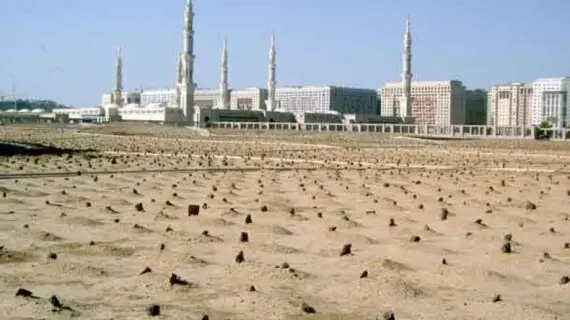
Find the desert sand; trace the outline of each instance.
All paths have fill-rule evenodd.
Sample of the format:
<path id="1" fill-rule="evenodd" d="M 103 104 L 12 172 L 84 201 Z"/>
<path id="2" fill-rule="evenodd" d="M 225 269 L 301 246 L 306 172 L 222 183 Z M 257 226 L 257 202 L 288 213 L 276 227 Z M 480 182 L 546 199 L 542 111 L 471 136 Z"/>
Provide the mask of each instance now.
<path id="1" fill-rule="evenodd" d="M 62 153 L 2 156 L 0 170 L 0 319 L 150 319 L 149 306 L 158 305 L 161 319 L 531 319 L 570 319 L 570 225 L 568 207 L 570 199 L 570 146 L 564 143 L 525 141 L 434 141 L 386 135 L 324 134 L 292 132 L 213 131 L 212 137 L 201 137 L 184 128 L 123 124 L 87 127 L 70 127 L 61 132 L 55 127 L 8 126 L 0 128 L 1 140 L 70 149 Z"/>

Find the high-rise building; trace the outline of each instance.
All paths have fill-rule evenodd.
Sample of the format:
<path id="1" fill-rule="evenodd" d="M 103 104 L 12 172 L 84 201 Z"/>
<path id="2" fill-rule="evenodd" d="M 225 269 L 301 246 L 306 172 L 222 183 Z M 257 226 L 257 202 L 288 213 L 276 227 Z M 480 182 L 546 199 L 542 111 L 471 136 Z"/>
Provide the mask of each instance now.
<path id="1" fill-rule="evenodd" d="M 508 126 L 532 126 L 532 95 L 533 89 L 531 85 L 515 82 L 515 83 L 493 86 L 488 98 L 487 121 L 487 125 Z"/>
<path id="2" fill-rule="evenodd" d="M 532 100 L 532 122 L 534 125 L 538 125 L 544 121 L 551 121 L 559 128 L 565 127 L 570 120 L 570 102 L 568 98 L 568 94 L 570 90 L 570 77 L 562 77 L 560 78 L 541 78 L 534 81 L 532 87 L 533 87 Z"/>
<path id="3" fill-rule="evenodd" d="M 466 115 L 466 90 L 461 81 L 455 80 L 448 81 L 415 81 L 410 84 L 411 92 L 412 110 L 411 115 L 417 124 L 440 125 L 464 124 Z M 404 93 L 400 82 L 386 84 L 380 91 L 381 101 L 381 115 L 388 117 L 406 117 L 404 110 L 401 106 L 402 100 L 401 98 Z"/>
<path id="4" fill-rule="evenodd" d="M 296 115 L 300 115 L 304 113 L 327 113 L 334 111 L 344 114 L 377 114 L 377 94 L 375 90 L 332 86 L 301 86 L 297 87 L 284 87 L 276 89 L 276 100 L 280 101 L 281 110 L 285 112 L 290 112 Z"/>
<path id="5" fill-rule="evenodd" d="M 466 113 L 465 124 L 470 125 L 485 125 L 487 122 L 487 116 L 488 94 L 486 90 L 478 89 L 473 90 L 466 90 L 466 107 L 465 105 Z"/>

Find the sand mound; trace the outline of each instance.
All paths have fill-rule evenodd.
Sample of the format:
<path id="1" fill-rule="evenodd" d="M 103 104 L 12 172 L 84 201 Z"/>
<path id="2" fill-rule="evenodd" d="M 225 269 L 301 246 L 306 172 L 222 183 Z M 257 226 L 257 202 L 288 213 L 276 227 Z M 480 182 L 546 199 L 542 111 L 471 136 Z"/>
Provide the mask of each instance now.
<path id="1" fill-rule="evenodd" d="M 367 304 L 373 301 L 382 301 L 387 298 L 391 299 L 417 299 L 430 297 L 425 290 L 398 276 L 389 273 L 367 280 L 362 280 L 356 279 L 353 281 L 342 285 L 332 286 L 323 289 L 316 293 L 320 296 L 328 297 L 333 301 L 349 301 L 354 299 L 363 304 Z"/>
<path id="2" fill-rule="evenodd" d="M 37 258 L 35 254 L 30 253 L 26 252 L 11 250 L 6 248 L 2 248 L 1 250 L 0 248 L 0 264 L 25 263 L 23 262 L 33 261 Z"/>
<path id="3" fill-rule="evenodd" d="M 65 243 L 57 246 L 58 251 L 75 255 L 82 256 L 97 256 L 120 257 L 127 257 L 131 256 L 137 252 L 137 250 L 133 248 L 127 247 L 122 247 L 109 244 L 101 243 L 90 244 L 78 243 Z"/>

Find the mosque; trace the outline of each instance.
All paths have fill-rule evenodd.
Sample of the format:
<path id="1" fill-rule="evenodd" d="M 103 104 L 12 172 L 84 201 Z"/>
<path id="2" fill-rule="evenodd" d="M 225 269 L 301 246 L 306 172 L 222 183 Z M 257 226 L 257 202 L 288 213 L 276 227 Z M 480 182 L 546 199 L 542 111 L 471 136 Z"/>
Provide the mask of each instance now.
<path id="1" fill-rule="evenodd" d="M 295 114 L 279 110 L 279 104 L 275 99 L 275 86 L 276 54 L 274 37 L 271 38 L 268 89 L 255 88 L 230 91 L 228 81 L 228 54 L 227 41 L 224 39 L 222 54 L 220 84 L 218 89 L 197 89 L 194 79 L 194 37 L 193 22 L 194 14 L 191 0 L 187 0 L 185 12 L 185 21 L 183 45 L 183 53 L 179 56 L 175 89 L 147 90 L 140 92 L 123 92 L 123 63 L 120 48 L 117 57 L 115 72 L 115 85 L 113 91 L 102 96 L 102 108 L 59 109 L 53 111 L 57 114 L 67 114 L 71 120 L 83 120 L 95 117 L 104 117 L 104 122 L 123 121 L 142 121 L 168 123 L 205 124 L 218 121 L 265 122 L 296 122 Z"/>
<path id="2" fill-rule="evenodd" d="M 218 89 L 199 89 L 194 81 L 194 37 L 193 22 L 194 16 L 192 0 L 187 0 L 184 16 L 183 50 L 179 57 L 174 89 L 144 90 L 137 92 L 123 92 L 123 64 L 120 48 L 117 57 L 115 72 L 115 86 L 111 93 L 103 94 L 101 108 L 57 109 L 53 113 L 68 115 L 71 120 L 83 121 L 87 119 L 98 119 L 97 122 L 129 121 L 139 121 L 208 126 L 211 122 L 280 122 L 284 123 L 301 122 L 341 123 L 353 118 L 366 122 L 375 122 L 373 118 L 380 118 L 379 113 L 380 107 L 376 90 L 326 86 L 294 87 L 276 88 L 276 55 L 275 36 L 271 36 L 268 64 L 268 79 L 267 88 L 254 88 L 231 90 L 228 83 L 228 51 L 227 40 L 223 41 L 221 61 L 220 83 Z M 397 122 L 398 119 L 382 119 L 382 122 Z M 282 107 L 282 99 L 286 100 L 286 107 Z M 333 110 L 331 101 L 336 101 L 336 106 Z"/>

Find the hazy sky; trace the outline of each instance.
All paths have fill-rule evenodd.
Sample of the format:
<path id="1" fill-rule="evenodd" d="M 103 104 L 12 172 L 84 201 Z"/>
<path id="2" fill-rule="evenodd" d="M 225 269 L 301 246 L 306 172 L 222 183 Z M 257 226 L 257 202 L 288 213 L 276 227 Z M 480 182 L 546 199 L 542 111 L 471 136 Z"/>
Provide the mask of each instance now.
<path id="1" fill-rule="evenodd" d="M 277 85 L 335 84 L 375 89 L 400 78 L 405 16 L 410 13 L 412 20 L 414 79 L 425 80 L 460 79 L 469 87 L 487 88 L 493 84 L 511 81 L 531 81 L 538 77 L 556 77 L 570 74 L 569 0 L 250 0 L 194 0 L 195 14 L 195 79 L 199 87 L 218 87 L 220 54 L 223 38 L 228 37 L 231 88 L 266 86 L 269 38 L 273 29 L 277 39 Z M 102 93 L 112 88 L 117 46 L 124 49 L 124 89 L 173 87 L 178 55 L 182 48 L 183 13 L 186 0 L 0 0 L 0 95 L 11 95 L 13 84 L 17 95 L 55 99 L 59 102 L 79 106 L 98 105 Z"/>

